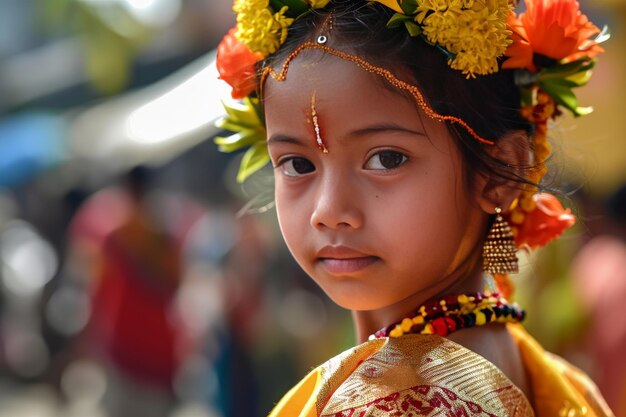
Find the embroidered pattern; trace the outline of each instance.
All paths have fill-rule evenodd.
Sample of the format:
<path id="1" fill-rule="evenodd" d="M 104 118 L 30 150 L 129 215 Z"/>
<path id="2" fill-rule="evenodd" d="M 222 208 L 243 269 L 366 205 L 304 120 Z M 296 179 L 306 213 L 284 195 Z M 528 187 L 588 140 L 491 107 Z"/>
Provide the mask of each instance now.
<path id="1" fill-rule="evenodd" d="M 420 385 L 397 392 L 370 402 L 362 406 L 346 409 L 336 413 L 323 416 L 326 417 L 344 417 L 403 416 L 468 416 L 481 416 L 497 417 L 496 415 L 486 412 L 480 405 L 462 398 L 450 390 L 443 387 L 431 385 Z"/>

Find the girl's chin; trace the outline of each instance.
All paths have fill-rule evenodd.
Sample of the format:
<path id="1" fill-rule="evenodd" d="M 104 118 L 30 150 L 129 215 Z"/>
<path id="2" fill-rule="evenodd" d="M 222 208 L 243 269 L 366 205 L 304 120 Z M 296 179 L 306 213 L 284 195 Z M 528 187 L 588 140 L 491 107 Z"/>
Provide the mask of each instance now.
<path id="1" fill-rule="evenodd" d="M 362 284 L 356 283 L 347 284 L 345 281 L 340 284 L 332 284 L 328 285 L 323 289 L 327 296 L 337 305 L 345 309 L 355 311 L 374 311 L 382 309 L 394 304 L 398 300 L 392 299 L 388 299 L 385 294 L 379 290 L 375 290 Z"/>

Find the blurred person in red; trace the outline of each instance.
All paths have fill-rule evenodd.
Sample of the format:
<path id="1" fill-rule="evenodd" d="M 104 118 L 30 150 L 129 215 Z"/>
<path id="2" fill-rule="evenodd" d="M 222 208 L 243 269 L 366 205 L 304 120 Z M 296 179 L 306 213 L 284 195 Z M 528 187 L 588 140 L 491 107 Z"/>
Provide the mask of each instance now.
<path id="1" fill-rule="evenodd" d="M 99 267 L 96 271 L 92 297 L 92 315 L 88 330 L 89 341 L 107 367 L 109 380 L 104 406 L 111 417 L 149 417 L 168 416 L 174 404 L 172 385 L 179 363 L 177 348 L 180 338 L 176 317 L 171 312 L 171 306 L 181 280 L 181 266 L 179 245 L 165 229 L 163 222 L 155 216 L 146 196 L 149 173 L 147 169 L 139 167 L 132 170 L 125 179 L 124 185 L 130 199 L 130 210 L 126 219 L 102 240 Z"/>
<path id="2" fill-rule="evenodd" d="M 590 317 L 586 351 L 590 354 L 594 378 L 609 404 L 617 416 L 626 416 L 626 360 L 624 356 L 626 345 L 626 321 L 612 318 L 626 317 L 626 249 L 626 185 L 623 185 L 610 197 L 606 206 L 606 221 L 602 232 L 585 244 L 576 257 L 572 265 L 575 282 L 581 300 Z"/>

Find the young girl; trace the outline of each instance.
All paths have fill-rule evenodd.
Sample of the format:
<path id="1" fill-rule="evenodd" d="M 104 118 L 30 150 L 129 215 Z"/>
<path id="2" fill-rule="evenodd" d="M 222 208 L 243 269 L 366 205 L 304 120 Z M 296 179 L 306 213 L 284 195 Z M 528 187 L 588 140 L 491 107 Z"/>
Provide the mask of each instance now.
<path id="1" fill-rule="evenodd" d="M 545 352 L 519 325 L 525 312 L 505 299 L 510 289 L 506 274 L 517 271 L 516 249 L 542 246 L 575 222 L 573 216 L 551 195 L 538 192 L 550 151 L 546 138 L 548 120 L 566 109 L 580 115 L 588 110 L 578 107 L 572 88 L 585 84 L 604 35 L 579 12 L 576 0 L 526 0 L 526 12 L 516 17 L 509 0 L 235 0 L 238 24 L 218 47 L 218 70 L 241 103 L 229 106 L 221 126 L 237 134 L 216 141 L 225 152 L 247 147 L 239 174 L 240 182 L 270 161 L 275 172 L 275 202 L 282 235 L 298 263 L 336 303 L 352 311 L 360 344 L 313 370 L 277 404 L 271 416 L 485 415 L 508 416 L 612 416 L 591 382 L 572 366 Z"/>

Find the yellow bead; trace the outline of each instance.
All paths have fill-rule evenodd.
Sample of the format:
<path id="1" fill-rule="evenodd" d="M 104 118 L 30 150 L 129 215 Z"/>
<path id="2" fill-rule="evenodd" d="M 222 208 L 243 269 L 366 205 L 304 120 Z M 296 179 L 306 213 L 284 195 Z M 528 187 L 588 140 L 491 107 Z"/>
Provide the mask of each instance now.
<path id="1" fill-rule="evenodd" d="M 422 324 L 424 323 L 424 319 L 423 316 L 417 316 L 413 318 L 412 321 L 415 324 Z"/>
<path id="2" fill-rule="evenodd" d="M 469 302 L 469 299 L 467 295 L 463 294 L 458 296 L 458 302 L 461 304 L 465 304 Z"/>
<path id="3" fill-rule="evenodd" d="M 476 311 L 475 313 L 476 319 L 476 325 L 478 326 L 486 324 L 486 318 L 485 314 L 480 311 Z"/>
<path id="4" fill-rule="evenodd" d="M 432 325 L 430 323 L 426 325 L 422 331 L 421 334 L 433 334 L 434 332 Z"/>
<path id="5" fill-rule="evenodd" d="M 403 332 L 408 333 L 411 329 L 413 325 L 413 324 L 412 320 L 408 318 L 404 318 L 401 323 L 400 325 L 402 329 Z"/>
<path id="6" fill-rule="evenodd" d="M 389 336 L 393 338 L 395 338 L 399 337 L 403 335 L 403 332 L 400 326 L 398 324 L 394 329 L 390 331 Z"/>

